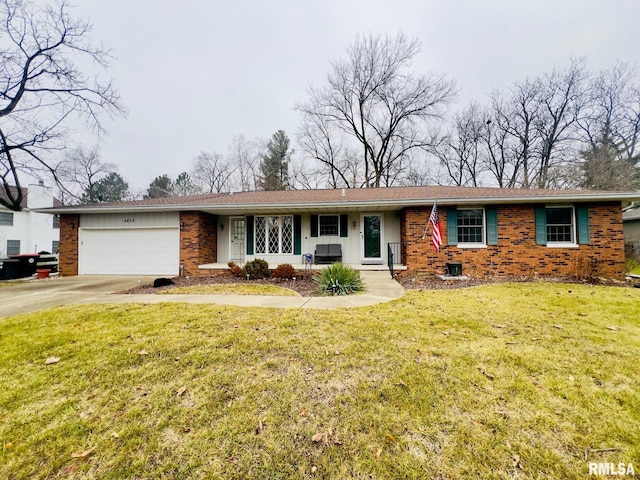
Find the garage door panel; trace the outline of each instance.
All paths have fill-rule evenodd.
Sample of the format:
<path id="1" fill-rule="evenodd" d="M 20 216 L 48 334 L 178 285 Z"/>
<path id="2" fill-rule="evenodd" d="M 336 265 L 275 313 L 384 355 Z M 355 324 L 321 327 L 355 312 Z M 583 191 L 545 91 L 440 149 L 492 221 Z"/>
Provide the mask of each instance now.
<path id="1" fill-rule="evenodd" d="M 178 275 L 179 265 L 179 229 L 173 228 L 147 229 L 80 229 L 79 262 L 79 274 L 86 274 L 124 275 L 128 274 L 139 275 L 162 275 L 173 276 Z"/>

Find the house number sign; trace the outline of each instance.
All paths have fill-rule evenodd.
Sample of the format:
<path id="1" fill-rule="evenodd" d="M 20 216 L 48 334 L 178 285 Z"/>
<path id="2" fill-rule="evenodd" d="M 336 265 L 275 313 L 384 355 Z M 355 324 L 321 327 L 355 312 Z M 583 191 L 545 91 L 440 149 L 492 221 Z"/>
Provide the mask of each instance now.
<path id="1" fill-rule="evenodd" d="M 131 224 L 135 222 L 135 219 L 133 218 L 124 218 L 123 221 L 123 223 L 127 224 Z"/>

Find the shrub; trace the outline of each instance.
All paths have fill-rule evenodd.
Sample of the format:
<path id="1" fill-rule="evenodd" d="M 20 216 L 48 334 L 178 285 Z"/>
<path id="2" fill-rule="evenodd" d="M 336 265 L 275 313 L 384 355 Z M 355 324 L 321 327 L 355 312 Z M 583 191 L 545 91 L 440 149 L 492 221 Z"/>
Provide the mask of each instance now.
<path id="1" fill-rule="evenodd" d="M 236 264 L 235 262 L 231 261 L 227 263 L 233 276 L 238 277 L 243 277 L 244 275 L 243 269 Z"/>
<path id="2" fill-rule="evenodd" d="M 292 265 L 288 264 L 281 264 L 273 271 L 272 276 L 276 278 L 288 279 L 292 279 L 296 276 L 296 272 Z"/>
<path id="3" fill-rule="evenodd" d="M 363 291 L 364 287 L 361 280 L 359 272 L 350 267 L 339 262 L 331 265 L 319 271 L 314 277 L 322 292 L 338 295 L 346 295 L 357 292 Z"/>
<path id="4" fill-rule="evenodd" d="M 269 271 L 268 264 L 265 260 L 259 259 L 254 260 L 246 263 L 243 270 L 244 275 L 250 279 L 261 279 L 269 277 Z"/>

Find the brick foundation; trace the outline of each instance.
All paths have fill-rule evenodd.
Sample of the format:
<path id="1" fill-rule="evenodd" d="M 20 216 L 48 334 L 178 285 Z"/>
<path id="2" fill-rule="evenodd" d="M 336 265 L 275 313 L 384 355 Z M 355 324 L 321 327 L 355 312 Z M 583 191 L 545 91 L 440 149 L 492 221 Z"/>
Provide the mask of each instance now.
<path id="1" fill-rule="evenodd" d="M 62 214 L 60 217 L 60 225 L 59 260 L 59 276 L 73 276 L 78 275 L 78 239 L 79 215 Z"/>
<path id="2" fill-rule="evenodd" d="M 405 208 L 402 213 L 401 224 L 401 239 L 404 246 L 402 260 L 408 268 L 407 273 L 415 275 L 443 274 L 447 262 L 462 262 L 463 275 L 478 276 L 571 276 L 582 277 L 593 276 L 617 279 L 624 278 L 625 266 L 624 243 L 621 204 L 617 202 L 589 204 L 590 243 L 573 248 L 554 248 L 536 244 L 535 231 L 535 205 L 496 205 L 498 223 L 498 245 L 489 245 L 485 248 L 461 248 L 455 245 L 447 245 L 447 207 L 439 207 L 444 244 L 437 254 L 431 243 L 431 228 L 422 240 L 431 207 Z"/>
<path id="3" fill-rule="evenodd" d="M 180 212 L 180 256 L 181 274 L 185 276 L 194 276 L 211 274 L 207 271 L 198 269 L 198 265 L 217 262 L 217 225 L 216 216 L 201 212 Z"/>

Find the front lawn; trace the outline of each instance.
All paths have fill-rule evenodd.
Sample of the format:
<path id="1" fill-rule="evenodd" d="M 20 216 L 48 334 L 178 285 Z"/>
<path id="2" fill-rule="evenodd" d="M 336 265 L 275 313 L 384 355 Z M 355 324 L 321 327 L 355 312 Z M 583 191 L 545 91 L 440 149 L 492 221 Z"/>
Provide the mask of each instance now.
<path id="1" fill-rule="evenodd" d="M 408 292 L 403 299 L 373 307 L 332 311 L 260 309 L 184 304 L 75 306 L 0 320 L 0 478 L 16 479 L 73 478 L 146 479 L 169 478 L 278 479 L 282 478 L 573 479 L 588 478 L 588 462 L 631 463 L 640 471 L 640 289 L 580 285 L 525 283 L 492 285 L 459 290 Z"/>

